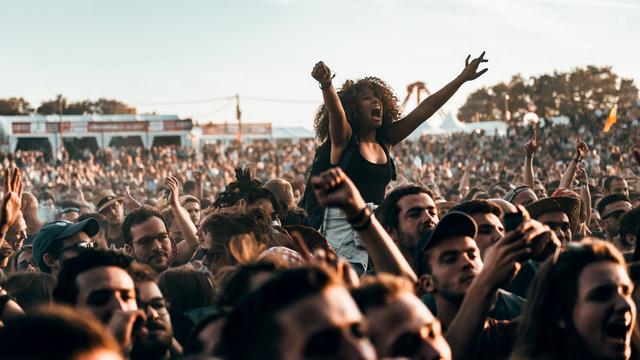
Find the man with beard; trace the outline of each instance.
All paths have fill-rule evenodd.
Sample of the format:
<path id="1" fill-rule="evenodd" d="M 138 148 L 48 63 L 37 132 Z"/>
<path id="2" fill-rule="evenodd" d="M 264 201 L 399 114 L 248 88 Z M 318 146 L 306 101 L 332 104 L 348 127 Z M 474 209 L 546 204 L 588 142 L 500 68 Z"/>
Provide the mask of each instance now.
<path id="1" fill-rule="evenodd" d="M 418 283 L 419 291 L 431 294 L 434 300 L 431 310 L 438 318 L 446 331 L 446 337 L 452 349 L 455 358 L 500 358 L 507 355 L 514 339 L 505 339 L 500 336 L 515 334 L 514 322 L 503 324 L 511 324 L 509 329 L 501 328 L 495 313 L 501 302 L 499 289 L 512 279 L 523 261 L 534 256 L 551 253 L 559 246 L 559 242 L 548 229 L 539 222 L 528 219 L 528 214 L 524 212 L 522 225 L 516 230 L 507 232 L 506 236 L 488 249 L 483 263 L 480 257 L 480 252 L 474 240 L 477 234 L 477 227 L 473 219 L 464 213 L 452 211 L 442 218 L 436 227 L 428 232 L 421 238 L 415 266 L 420 277 Z M 519 314 L 504 312 L 504 320 L 514 319 Z"/>
<path id="2" fill-rule="evenodd" d="M 413 259 L 415 255 L 417 242 L 426 231 L 436 226 L 439 220 L 438 213 L 431 191 L 423 187 L 415 185 L 410 185 L 401 187 L 395 189 L 387 195 L 382 203 L 376 211 L 376 216 L 400 249 L 402 253 L 409 263 L 413 263 Z"/>
<path id="3" fill-rule="evenodd" d="M 124 197 L 116 196 L 112 190 L 102 190 L 98 196 L 99 201 L 96 204 L 96 212 L 106 217 L 108 223 L 107 238 L 109 246 L 114 246 L 117 248 L 122 248 L 125 244 L 122 231 L 122 225 L 124 217 L 124 206 L 123 208 Z"/>
<path id="4" fill-rule="evenodd" d="M 526 206 L 527 211 L 530 213 L 532 219 L 537 220 L 550 228 L 556 235 L 564 247 L 573 241 L 574 235 L 578 233 L 580 224 L 579 220 L 580 212 L 580 199 L 569 197 L 558 196 L 556 197 L 545 198 L 537 201 Z"/>
<path id="5" fill-rule="evenodd" d="M 415 263 L 416 268 L 420 277 L 420 290 L 424 295 L 422 299 L 432 312 L 437 315 L 442 314 L 442 322 L 446 327 L 451 320 L 451 312 L 459 306 L 470 283 L 483 268 L 483 260 L 475 239 L 478 235 L 478 228 L 473 219 L 467 214 L 456 211 L 450 211 L 435 228 L 428 231 L 420 241 Z M 489 316 L 498 320 L 510 320 L 519 316 L 524 305 L 524 299 L 503 290 L 499 290 L 496 295 L 495 303 Z M 501 241 L 505 236 L 499 236 Z M 459 260 L 464 257 L 464 261 Z"/>
<path id="6" fill-rule="evenodd" d="M 632 209 L 632 205 L 630 201 L 626 196 L 618 194 L 614 194 L 603 197 L 597 205 L 597 209 L 601 217 L 601 224 L 606 234 L 607 240 L 618 246 L 620 250 L 625 251 L 630 250 L 628 246 L 624 246 L 619 240 L 618 234 L 620 229 L 619 221 L 622 215 L 628 212 Z"/>
<path id="7" fill-rule="evenodd" d="M 130 354 L 136 337 L 148 331 L 145 326 L 145 313 L 138 310 L 134 283 L 129 273 L 132 261 L 129 256 L 105 250 L 87 250 L 79 255 L 64 262 L 63 266 L 58 276 L 58 281 L 53 293 L 54 300 L 58 303 L 67 304 L 90 313 L 104 324 L 116 339 L 120 345 L 124 354 Z"/>
<path id="8" fill-rule="evenodd" d="M 135 263 L 131 267 L 130 274 L 134 281 L 136 289 L 138 309 L 142 310 L 146 315 L 146 327 L 148 332 L 139 334 L 134 340 L 133 346 L 130 358 L 134 359 L 164 360 L 181 354 L 182 350 L 179 344 L 174 340 L 171 319 L 169 314 L 167 301 L 162 294 L 156 282 L 156 275 L 150 267 L 141 264 Z"/>
<path id="9" fill-rule="evenodd" d="M 125 249 L 127 253 L 131 255 L 139 262 L 149 266 L 158 273 L 168 269 L 175 259 L 176 255 L 176 244 L 169 234 L 165 220 L 157 211 L 145 208 L 140 208 L 127 216 L 122 225 L 123 236 L 125 241 Z"/>

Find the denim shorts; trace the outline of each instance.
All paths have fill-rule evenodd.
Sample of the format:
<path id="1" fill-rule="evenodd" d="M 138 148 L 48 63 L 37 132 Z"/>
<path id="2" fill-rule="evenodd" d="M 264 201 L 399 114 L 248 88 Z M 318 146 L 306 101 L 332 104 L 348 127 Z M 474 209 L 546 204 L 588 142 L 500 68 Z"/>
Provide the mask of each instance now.
<path id="1" fill-rule="evenodd" d="M 361 275 L 367 271 L 369 260 L 368 254 L 358 234 L 349 223 L 342 211 L 338 208 L 326 208 L 324 218 L 322 225 L 321 230 L 337 254 L 342 258 L 346 260 L 353 265 L 355 270 Z M 373 211 L 378 206 L 372 203 L 366 205 Z"/>

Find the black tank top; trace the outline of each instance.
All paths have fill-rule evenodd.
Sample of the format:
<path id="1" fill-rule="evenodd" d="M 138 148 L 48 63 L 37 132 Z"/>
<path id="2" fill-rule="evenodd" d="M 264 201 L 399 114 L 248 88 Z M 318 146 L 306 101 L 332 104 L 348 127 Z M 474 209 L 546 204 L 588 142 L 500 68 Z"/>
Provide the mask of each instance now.
<path id="1" fill-rule="evenodd" d="M 344 169 L 346 173 L 354 183 L 360 192 L 365 202 L 380 205 L 384 199 L 386 187 L 392 179 L 393 174 L 392 161 L 387 154 L 387 162 L 383 164 L 376 164 L 369 161 L 360 153 L 358 144 L 354 151 L 351 159 L 348 164 L 347 169 Z"/>

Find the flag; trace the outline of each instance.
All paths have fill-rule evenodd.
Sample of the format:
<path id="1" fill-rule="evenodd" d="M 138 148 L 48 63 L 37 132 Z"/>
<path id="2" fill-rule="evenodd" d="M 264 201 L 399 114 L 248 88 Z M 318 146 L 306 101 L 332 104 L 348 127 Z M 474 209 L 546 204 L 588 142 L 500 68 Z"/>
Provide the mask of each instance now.
<path id="1" fill-rule="evenodd" d="M 604 133 L 607 133 L 616 122 L 617 120 L 617 104 L 612 107 L 612 108 L 606 122 L 605 123 L 603 130 Z"/>

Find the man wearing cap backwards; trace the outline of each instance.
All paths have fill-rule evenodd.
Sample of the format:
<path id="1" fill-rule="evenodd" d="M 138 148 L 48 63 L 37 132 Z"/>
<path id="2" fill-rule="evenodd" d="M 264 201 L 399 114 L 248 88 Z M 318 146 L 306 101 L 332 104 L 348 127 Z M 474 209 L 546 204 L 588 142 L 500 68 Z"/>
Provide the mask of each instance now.
<path id="1" fill-rule="evenodd" d="M 477 234 L 477 227 L 473 219 L 464 213 L 453 211 L 444 216 L 435 228 L 427 233 L 420 241 L 416 258 L 416 267 L 419 278 L 419 290 L 433 295 L 438 318 L 447 330 L 447 338 L 457 358 L 466 358 L 475 351 L 479 352 L 474 358 L 498 358 L 509 353 L 510 342 L 498 344 L 492 342 L 491 336 L 497 335 L 494 328 L 502 324 L 487 316 L 499 300 L 499 288 L 508 283 L 521 267 L 520 263 L 531 257 L 549 253 L 560 244 L 547 227 L 536 221 L 528 219 L 528 215 L 525 210 L 523 224 L 515 230 L 510 232 L 486 251 L 484 264 L 481 259 L 478 247 L 474 240 Z M 480 341 L 475 345 L 479 337 Z"/>
<path id="2" fill-rule="evenodd" d="M 108 223 L 107 238 L 109 246 L 113 245 L 117 248 L 121 248 L 125 245 L 122 233 L 122 223 L 124 219 L 124 206 L 123 208 L 124 197 L 116 196 L 114 192 L 110 190 L 102 190 L 97 197 L 99 199 L 96 205 L 96 212 L 106 217 Z"/>
<path id="3" fill-rule="evenodd" d="M 82 251 L 95 246 L 90 238 L 99 232 L 99 223 L 94 219 L 88 219 L 75 224 L 62 220 L 45 225 L 35 236 L 33 243 L 33 262 L 39 267 L 40 271 L 57 276 L 63 261 L 76 256 Z"/>
<path id="4" fill-rule="evenodd" d="M 515 205 L 521 205 L 525 206 L 538 200 L 536 193 L 530 188 L 526 186 L 519 186 L 514 189 L 510 190 L 504 195 L 503 199 Z"/>
<path id="5" fill-rule="evenodd" d="M 601 218 L 601 224 L 607 236 L 607 240 L 613 243 L 622 250 L 630 250 L 628 249 L 624 249 L 618 235 L 620 228 L 619 221 L 622 215 L 632 210 L 632 205 L 628 197 L 618 194 L 614 194 L 603 197 L 598 203 L 597 208 Z"/>
<path id="6" fill-rule="evenodd" d="M 579 228 L 580 204 L 580 200 L 572 197 L 550 197 L 538 201 L 525 206 L 532 218 L 537 220 L 545 225 L 549 226 L 555 233 L 563 246 L 567 245 L 573 241 L 573 234 L 577 234 Z"/>

